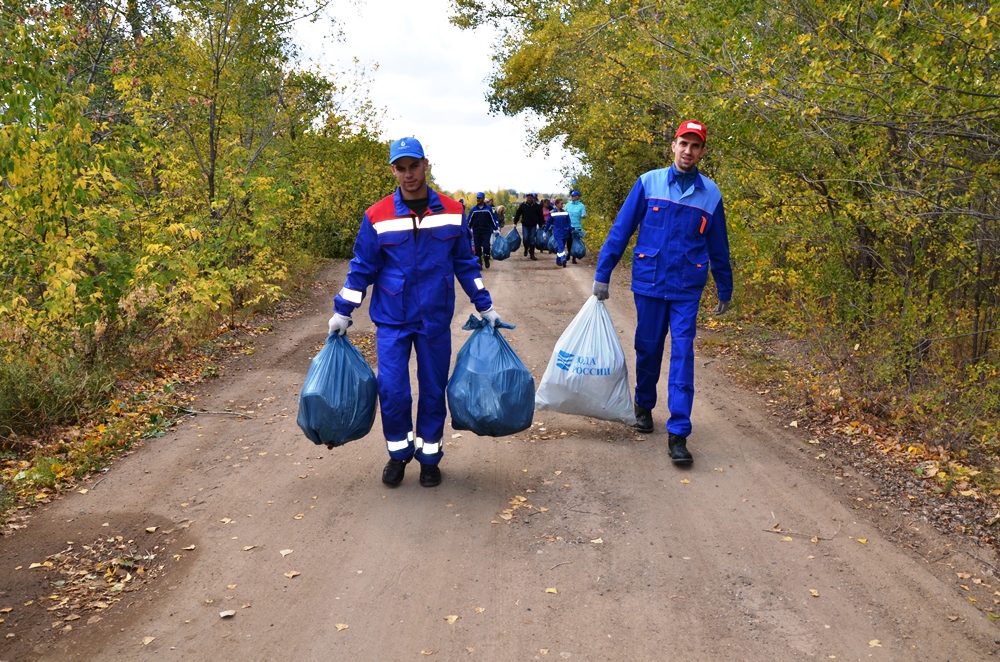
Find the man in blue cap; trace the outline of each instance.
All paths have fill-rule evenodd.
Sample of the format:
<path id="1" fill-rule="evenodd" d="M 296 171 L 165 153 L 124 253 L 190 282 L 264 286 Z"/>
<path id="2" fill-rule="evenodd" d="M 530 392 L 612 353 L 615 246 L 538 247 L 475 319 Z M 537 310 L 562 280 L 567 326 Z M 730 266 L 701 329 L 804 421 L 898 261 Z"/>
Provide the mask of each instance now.
<path id="1" fill-rule="evenodd" d="M 717 185 L 697 170 L 697 165 L 706 152 L 707 127 L 697 120 L 682 121 L 671 144 L 674 161 L 669 168 L 653 170 L 640 176 L 622 206 L 598 258 L 593 293 L 600 300 L 608 299 L 610 275 L 638 229 L 638 234 L 633 251 L 632 285 L 637 310 L 635 411 L 638 431 L 650 434 L 654 429 L 652 414 L 657 399 L 656 386 L 660 373 L 666 334 L 671 336 L 668 390 L 669 419 L 667 425 L 669 454 L 675 466 L 690 466 L 694 461 L 686 445 L 692 427 L 690 418 L 694 394 L 694 343 L 699 303 L 711 268 L 720 301 L 713 312 L 722 315 L 730 306 L 733 282 L 722 195 Z"/>
<path id="2" fill-rule="evenodd" d="M 582 239 L 584 233 L 582 221 L 587 215 L 585 204 L 580 199 L 580 191 L 574 190 L 570 194 L 571 200 L 565 206 L 565 210 L 569 215 L 572 236 L 578 236 Z M 577 257 L 572 257 L 572 264 L 577 264 Z"/>
<path id="3" fill-rule="evenodd" d="M 537 260 L 534 253 L 538 228 L 544 225 L 544 219 L 542 209 L 537 200 L 537 195 L 533 193 L 525 193 L 525 202 L 520 204 L 515 213 L 514 222 L 515 227 L 520 220 L 523 231 L 522 243 L 524 250 L 524 256 L 530 256 L 530 260 Z"/>
<path id="4" fill-rule="evenodd" d="M 477 200 L 475 205 L 470 210 L 468 214 L 468 223 L 473 235 L 473 248 L 481 267 L 490 268 L 491 239 L 494 232 L 499 230 L 499 224 L 492 208 L 485 201 L 485 194 L 479 191 L 476 195 Z"/>
<path id="5" fill-rule="evenodd" d="M 485 320 L 494 325 L 500 322 L 470 246 L 471 237 L 461 204 L 432 190 L 427 184 L 428 161 L 418 140 L 409 136 L 391 143 L 389 163 L 399 185 L 395 192 L 369 207 L 362 219 L 344 287 L 335 298 L 335 313 L 329 322 L 329 334 L 345 334 L 351 323 L 351 314 L 361 304 L 369 286 L 373 285 L 369 313 L 377 328 L 378 388 L 382 425 L 390 458 L 383 470 L 382 481 L 393 488 L 402 482 L 406 465 L 415 457 L 421 466 L 420 484 L 428 488 L 441 484 L 439 463 L 443 455 L 442 437 L 446 413 L 446 387 L 451 357 L 451 322 L 455 311 L 455 278 Z M 413 425 L 409 368 L 410 354 L 415 348 L 419 392 L 415 429 Z"/>

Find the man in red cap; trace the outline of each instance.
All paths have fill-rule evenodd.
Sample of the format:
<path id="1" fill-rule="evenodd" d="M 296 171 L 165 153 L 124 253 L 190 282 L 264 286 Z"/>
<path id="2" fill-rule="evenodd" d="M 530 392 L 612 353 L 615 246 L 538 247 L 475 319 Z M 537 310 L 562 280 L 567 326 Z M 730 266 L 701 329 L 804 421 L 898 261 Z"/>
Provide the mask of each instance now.
<path id="1" fill-rule="evenodd" d="M 710 267 L 715 281 L 719 302 L 714 312 L 721 315 L 729 308 L 733 287 L 727 231 L 721 193 L 716 184 L 698 172 L 697 166 L 706 152 L 707 129 L 701 121 L 687 120 L 680 124 L 671 145 L 674 163 L 667 168 L 650 171 L 640 176 L 624 203 L 600 252 L 592 291 L 599 300 L 608 299 L 610 275 L 638 229 L 634 250 L 631 287 L 637 308 L 635 413 L 639 432 L 650 433 L 654 430 L 652 411 L 656 403 L 656 385 L 659 378 L 666 335 L 671 336 L 668 400 L 670 417 L 666 424 L 670 457 L 676 466 L 690 466 L 694 460 L 686 445 L 692 428 L 690 418 L 694 394 L 694 346 L 697 312 Z"/>

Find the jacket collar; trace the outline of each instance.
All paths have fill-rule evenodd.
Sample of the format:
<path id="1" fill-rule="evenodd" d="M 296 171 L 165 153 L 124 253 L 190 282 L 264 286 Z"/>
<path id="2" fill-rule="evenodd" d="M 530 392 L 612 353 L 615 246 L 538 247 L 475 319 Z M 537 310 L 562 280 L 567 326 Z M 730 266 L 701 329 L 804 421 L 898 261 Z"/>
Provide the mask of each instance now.
<path id="1" fill-rule="evenodd" d="M 668 182 L 672 183 L 685 174 L 690 174 L 688 173 L 682 173 L 677 170 L 673 164 L 671 164 L 668 170 L 668 174 L 667 176 Z M 700 171 L 696 168 L 692 171 L 695 176 L 694 183 L 694 187 L 704 189 L 704 185 L 701 180 Z"/>
<path id="2" fill-rule="evenodd" d="M 411 216 L 412 212 L 406 202 L 401 196 L 401 190 L 398 186 L 393 195 L 395 216 L 400 217 Z M 444 207 L 437 192 L 427 186 L 428 198 L 428 204 L 427 215 L 431 215 L 440 213 L 444 211 Z"/>

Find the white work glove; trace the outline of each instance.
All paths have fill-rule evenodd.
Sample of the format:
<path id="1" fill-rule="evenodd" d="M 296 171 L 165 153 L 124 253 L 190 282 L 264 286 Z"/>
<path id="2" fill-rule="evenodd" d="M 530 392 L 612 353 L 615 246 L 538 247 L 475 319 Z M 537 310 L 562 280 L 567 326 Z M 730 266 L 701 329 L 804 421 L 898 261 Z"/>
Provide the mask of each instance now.
<path id="1" fill-rule="evenodd" d="M 593 286 L 593 295 L 596 296 L 599 301 L 603 301 L 609 298 L 609 284 L 600 282 L 595 280 Z"/>
<path id="2" fill-rule="evenodd" d="M 731 301 L 720 301 L 716 308 L 715 306 L 714 313 L 717 315 L 721 315 L 725 313 L 729 309 L 731 305 Z"/>
<path id="3" fill-rule="evenodd" d="M 491 326 L 496 327 L 501 321 L 499 314 L 495 310 L 495 308 L 491 306 L 491 308 L 481 313 L 481 318 L 488 322 Z"/>
<path id="4" fill-rule="evenodd" d="M 353 323 L 351 317 L 335 313 L 330 319 L 328 323 L 328 334 L 346 335 L 348 327 Z"/>

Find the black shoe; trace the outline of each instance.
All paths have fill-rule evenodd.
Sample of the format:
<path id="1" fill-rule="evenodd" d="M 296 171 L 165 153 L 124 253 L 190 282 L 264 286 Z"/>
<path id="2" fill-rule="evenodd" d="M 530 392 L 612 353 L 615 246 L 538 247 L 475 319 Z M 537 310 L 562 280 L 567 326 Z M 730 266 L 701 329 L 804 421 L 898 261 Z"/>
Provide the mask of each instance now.
<path id="1" fill-rule="evenodd" d="M 406 466 L 409 461 L 403 461 L 390 459 L 384 467 L 382 479 L 383 483 L 389 486 L 394 487 L 400 485 L 403 480 Z"/>
<path id="2" fill-rule="evenodd" d="M 572 262 L 573 264 L 577 264 L 577 260 L 574 256 L 574 258 L 572 258 Z"/>
<path id="3" fill-rule="evenodd" d="M 636 420 L 635 428 L 641 433 L 652 433 L 654 430 L 654 425 L 651 413 L 651 410 L 645 408 L 637 404 L 634 404 L 634 409 Z"/>
<path id="4" fill-rule="evenodd" d="M 528 256 L 528 251 L 526 248 L 523 253 L 523 254 L 525 257 Z"/>
<path id="5" fill-rule="evenodd" d="M 486 257 L 484 258 L 485 268 L 490 268 L 490 259 L 489 257 Z"/>
<path id="6" fill-rule="evenodd" d="M 670 456 L 675 466 L 690 466 L 693 462 L 693 457 L 686 447 L 686 437 L 670 433 L 668 439 Z"/>
<path id="7" fill-rule="evenodd" d="M 568 260 L 564 259 L 561 266 L 564 268 L 568 265 L 567 264 Z"/>
<path id="8" fill-rule="evenodd" d="M 536 261 L 538 261 L 537 260 L 536 256 L 532 253 L 530 256 L 530 259 Z"/>
<path id="9" fill-rule="evenodd" d="M 434 487 L 439 485 L 442 481 L 442 477 L 440 469 L 438 465 L 430 465 L 422 464 L 419 481 L 421 486 L 426 487 Z"/>

